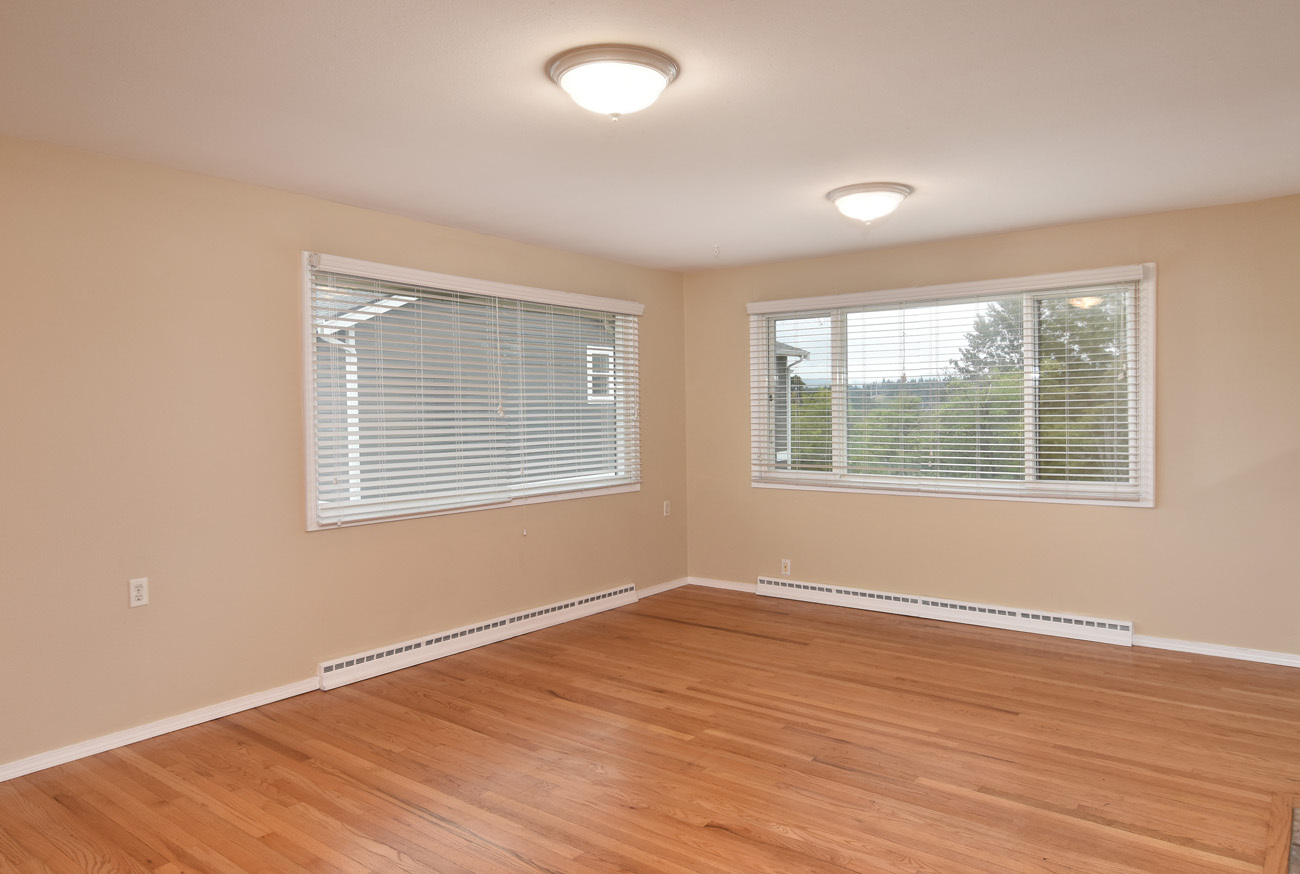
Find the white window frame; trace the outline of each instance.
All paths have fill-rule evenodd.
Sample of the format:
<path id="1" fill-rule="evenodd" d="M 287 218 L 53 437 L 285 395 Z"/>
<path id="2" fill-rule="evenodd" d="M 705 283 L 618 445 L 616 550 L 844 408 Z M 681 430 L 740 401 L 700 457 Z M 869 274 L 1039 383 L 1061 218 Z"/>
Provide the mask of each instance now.
<path id="1" fill-rule="evenodd" d="M 490 509 L 640 491 L 639 413 L 639 370 L 633 380 L 626 422 L 621 422 L 615 438 L 619 462 L 630 457 L 637 469 L 635 482 L 574 488 L 584 477 L 572 477 L 554 483 L 557 491 L 538 494 L 535 490 L 548 486 L 547 482 L 532 482 L 529 494 L 489 503 L 395 513 L 360 519 L 322 523 L 319 518 L 319 497 L 317 489 L 316 398 L 314 371 L 314 336 L 319 328 L 312 316 L 312 271 L 325 271 L 428 288 L 640 317 L 644 312 L 644 304 L 635 301 L 551 290 L 446 274 L 306 251 L 301 253 L 301 329 L 304 376 L 304 419 L 306 478 L 306 529 L 312 531 Z M 615 361 L 637 361 L 635 344 L 623 349 L 624 337 L 618 336 L 615 346 L 607 346 L 611 355 L 611 388 L 616 376 Z M 365 319 L 403 305 L 407 299 L 396 296 L 379 304 Z M 592 475 L 592 481 L 606 478 Z"/>
<path id="2" fill-rule="evenodd" d="M 899 495 L 1002 500 L 1151 508 L 1155 503 L 1155 320 L 1156 264 L 1143 264 L 992 280 L 836 295 L 754 302 L 747 306 L 750 323 L 751 399 L 751 485 L 756 488 L 791 489 Z M 772 433 L 775 423 L 767 363 L 775 342 L 774 323 L 780 317 L 842 316 L 843 307 L 873 306 L 997 295 L 1021 295 L 1028 299 L 1051 296 L 1073 287 L 1135 282 L 1137 290 L 1130 301 L 1130 326 L 1136 346 L 1136 398 L 1129 406 L 1136 446 L 1130 448 L 1131 463 L 1138 475 L 1123 496 L 1097 499 L 1084 484 L 1017 482 L 1018 494 L 1008 494 L 1004 482 L 953 478 L 871 476 L 847 473 L 846 420 L 847 376 L 840 365 L 843 330 L 832 330 L 832 471 L 774 470 Z"/>
<path id="3" fill-rule="evenodd" d="M 608 345 L 587 345 L 586 353 L 587 403 L 592 404 L 613 404 L 616 400 L 614 389 L 616 372 L 615 367 L 615 347 Z M 601 356 L 606 357 L 607 367 L 604 371 L 596 371 L 594 367 L 594 359 Z M 601 392 L 596 391 L 596 382 L 597 378 L 605 379 L 605 390 Z"/>

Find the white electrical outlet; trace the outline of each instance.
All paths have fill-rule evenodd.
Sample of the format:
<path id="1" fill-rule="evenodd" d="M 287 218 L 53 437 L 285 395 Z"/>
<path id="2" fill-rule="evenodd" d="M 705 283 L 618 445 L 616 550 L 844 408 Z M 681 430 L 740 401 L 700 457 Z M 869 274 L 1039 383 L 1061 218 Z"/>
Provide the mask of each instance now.
<path id="1" fill-rule="evenodd" d="M 664 501 L 663 506 L 663 515 L 666 517 L 671 515 L 671 501 Z"/>
<path id="2" fill-rule="evenodd" d="M 129 580 L 129 606 L 133 608 L 149 604 L 149 582 L 148 578 L 139 578 Z"/>
<path id="3" fill-rule="evenodd" d="M 781 573 L 787 576 L 791 574 L 791 559 L 781 559 Z"/>

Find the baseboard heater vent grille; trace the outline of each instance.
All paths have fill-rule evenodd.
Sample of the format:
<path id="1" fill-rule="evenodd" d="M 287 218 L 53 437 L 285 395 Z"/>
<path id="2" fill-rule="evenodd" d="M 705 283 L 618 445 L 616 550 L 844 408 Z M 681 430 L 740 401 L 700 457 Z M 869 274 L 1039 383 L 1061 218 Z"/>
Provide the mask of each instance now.
<path id="1" fill-rule="evenodd" d="M 942 620 L 1131 646 L 1133 634 L 1131 622 L 1067 614 L 1043 612 L 935 598 L 835 586 L 820 585 L 781 579 L 758 577 L 757 594 Z"/>
<path id="2" fill-rule="evenodd" d="M 430 635 L 320 664 L 318 670 L 322 689 L 331 689 L 353 682 L 414 665 L 616 607 L 636 602 L 637 597 L 634 585 L 628 585 L 578 598 Z"/>

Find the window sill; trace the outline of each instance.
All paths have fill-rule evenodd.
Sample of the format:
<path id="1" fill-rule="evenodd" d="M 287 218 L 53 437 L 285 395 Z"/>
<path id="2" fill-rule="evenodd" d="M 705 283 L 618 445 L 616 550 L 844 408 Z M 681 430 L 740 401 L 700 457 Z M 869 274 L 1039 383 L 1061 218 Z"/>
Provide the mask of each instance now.
<path id="1" fill-rule="evenodd" d="M 307 531 L 332 530 L 381 523 L 488 510 L 633 492 L 640 491 L 640 482 L 627 484 L 578 489 L 526 496 L 503 501 L 433 510 L 423 510 L 406 513 L 398 513 L 377 517 L 321 524 L 309 521 Z"/>
<path id="2" fill-rule="evenodd" d="M 1131 497 L 1106 498 L 1060 495 L 1062 494 L 1042 495 L 1011 494 L 989 491 L 962 491 L 946 490 L 936 485 L 928 487 L 903 488 L 851 485 L 838 485 L 821 482 L 764 481 L 752 480 L 751 485 L 755 488 L 849 493 L 873 495 L 989 500 L 1040 503 L 1050 503 L 1133 508 L 1154 508 L 1154 498 L 1147 496 L 1140 496 L 1135 494 Z"/>

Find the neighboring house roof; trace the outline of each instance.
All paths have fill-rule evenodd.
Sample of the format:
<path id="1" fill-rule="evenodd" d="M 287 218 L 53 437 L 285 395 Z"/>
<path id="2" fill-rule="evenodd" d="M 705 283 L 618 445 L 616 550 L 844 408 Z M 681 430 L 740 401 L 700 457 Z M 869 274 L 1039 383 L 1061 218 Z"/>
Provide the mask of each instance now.
<path id="1" fill-rule="evenodd" d="M 801 360 L 809 358 L 810 352 L 779 341 L 775 341 L 774 346 L 774 352 L 777 357 L 793 357 Z"/>
<path id="2" fill-rule="evenodd" d="M 349 286 L 344 283 L 334 283 L 327 279 L 313 279 L 313 318 L 318 334 L 329 335 L 413 302 L 419 298 L 384 290 L 371 290 Z"/>

